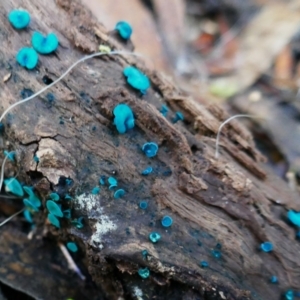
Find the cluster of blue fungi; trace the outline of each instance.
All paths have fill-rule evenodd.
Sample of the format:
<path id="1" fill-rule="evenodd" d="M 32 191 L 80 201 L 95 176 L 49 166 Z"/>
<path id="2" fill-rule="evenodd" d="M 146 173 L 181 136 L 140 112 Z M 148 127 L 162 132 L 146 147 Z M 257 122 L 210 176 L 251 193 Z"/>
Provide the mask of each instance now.
<path id="1" fill-rule="evenodd" d="M 57 36 L 53 32 L 46 35 L 36 31 L 32 33 L 31 42 L 32 47 L 24 47 L 19 50 L 16 57 L 17 62 L 22 66 L 30 70 L 36 67 L 39 59 L 38 54 L 45 55 L 53 53 L 57 50 L 59 43 Z M 24 217 L 29 223 L 34 224 L 32 216 L 36 212 L 38 212 L 41 206 L 41 201 L 34 191 L 33 187 L 21 185 L 19 181 L 15 178 L 8 178 L 4 180 L 5 191 L 10 193 L 18 197 L 22 198 L 25 206 L 24 213 Z M 83 216 L 76 219 L 71 219 L 71 209 L 63 209 L 64 204 L 57 193 L 51 193 L 46 203 L 46 207 L 48 211 L 48 221 L 57 228 L 61 228 L 61 220 L 66 219 L 74 226 L 79 229 L 83 228 Z M 112 113 L 114 117 L 113 123 L 119 134 L 124 134 L 135 127 L 135 115 L 131 108 L 128 104 L 122 103 L 115 106 Z M 150 81 L 148 77 L 138 69 L 132 66 L 128 66 L 123 69 L 123 73 L 129 85 L 144 95 L 150 87 Z M 118 199 L 125 195 L 125 190 L 118 187 L 118 180 L 112 176 L 107 178 L 104 175 L 99 178 L 99 186 L 95 186 L 90 192 L 96 196 L 101 191 L 100 186 L 108 185 L 108 189 L 113 191 L 113 198 Z M 22 30 L 29 26 L 31 18 L 29 13 L 24 10 L 14 10 L 9 13 L 8 19 L 12 26 L 17 30 Z M 121 21 L 116 24 L 115 29 L 123 40 L 128 41 L 132 34 L 132 28 L 128 22 Z M 152 158 L 157 155 L 159 148 L 156 142 L 145 142 L 141 150 L 147 158 Z M 295 226 L 297 230 L 296 237 L 300 238 L 300 213 L 290 210 L 287 214 L 287 218 L 291 225 Z M 161 218 L 161 226 L 166 229 L 173 225 L 173 220 L 171 216 L 166 215 Z M 274 248 L 273 244 L 268 241 L 261 243 L 259 249 L 266 253 L 272 252 Z M 162 237 L 158 232 L 153 231 L 149 233 L 149 240 L 154 244 L 158 243 Z M 211 252 L 212 256 L 217 259 L 222 258 L 221 245 L 218 243 Z M 145 279 L 150 277 L 150 270 L 146 267 L 138 269 L 138 273 L 141 278 Z M 292 290 L 287 290 L 284 295 L 285 300 L 292 300 L 300 294 Z M 176 112 L 172 120 L 173 124 L 184 120 L 184 115 L 180 112 Z M 67 242 L 66 246 L 70 252 L 78 252 L 78 246 L 73 242 Z M 4 151 L 5 158 L 11 161 L 15 161 L 15 153 Z M 153 168 L 149 166 L 139 173 L 143 176 L 147 176 L 153 172 Z M 170 110 L 166 105 L 162 105 L 160 112 L 165 118 Z M 145 211 L 148 207 L 148 202 L 144 200 L 139 202 L 139 208 Z M 279 281 L 276 275 L 272 275 L 269 280 L 271 284 L 277 284 Z M 203 259 L 200 263 L 201 268 L 209 268 L 209 263 Z M 148 250 L 142 250 L 143 259 L 147 259 L 148 254 Z M 63 198 L 67 202 L 73 199 L 67 193 Z M 4 132 L 4 125 L 0 122 L 0 132 Z M 72 183 L 72 179 L 66 179 L 67 186 Z M 39 158 L 35 155 L 33 159 L 38 164 Z"/>
<path id="2" fill-rule="evenodd" d="M 35 68 L 38 62 L 38 54 L 46 55 L 56 51 L 59 43 L 57 36 L 54 33 L 50 33 L 46 36 L 39 32 L 33 32 L 31 40 L 32 47 L 25 47 L 21 48 L 17 54 L 16 59 L 21 66 L 26 68 L 30 70 Z M 8 17 L 9 21 L 14 28 L 18 30 L 25 29 L 29 24 L 31 19 L 30 15 L 27 11 L 23 10 L 14 10 L 10 12 Z"/>

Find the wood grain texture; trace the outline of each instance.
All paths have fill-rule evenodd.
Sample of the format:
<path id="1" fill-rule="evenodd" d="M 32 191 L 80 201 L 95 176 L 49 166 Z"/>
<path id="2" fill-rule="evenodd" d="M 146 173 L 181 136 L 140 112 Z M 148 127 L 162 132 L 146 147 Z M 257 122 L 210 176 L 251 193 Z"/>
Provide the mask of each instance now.
<path id="1" fill-rule="evenodd" d="M 16 107 L 5 120 L 6 131 L 2 141 L 6 149 L 12 145 L 17 152 L 20 181 L 34 185 L 45 202 L 50 191 L 54 190 L 62 196 L 67 192 L 75 198 L 73 202 L 62 202 L 63 208 L 71 207 L 73 219 L 84 215 L 85 225 L 80 231 L 63 220 L 61 230 L 53 229 L 46 220 L 46 209 L 36 216 L 38 239 L 47 234 L 56 240 L 76 240 L 84 254 L 83 261 L 94 281 L 107 299 L 132 299 L 137 286 L 142 291 L 145 299 L 277 299 L 286 288 L 296 288 L 300 280 L 299 244 L 294 239 L 294 230 L 284 220 L 287 209 L 300 210 L 300 204 L 296 195 L 291 192 L 283 181 L 271 175 L 262 162 L 263 158 L 256 149 L 249 133 L 239 122 L 234 121 L 224 128 L 221 140 L 221 153 L 219 161 L 214 158 L 215 137 L 220 124 L 229 116 L 216 105 L 205 106 L 182 94 L 172 82 L 155 70 L 147 69 L 141 60 L 124 55 L 91 60 L 79 66 L 51 90 L 25 105 Z M 12 73 L 11 80 L 0 82 L 1 100 L 1 111 L 17 100 L 24 89 L 37 91 L 44 86 L 43 79 L 45 75 L 53 80 L 60 76 L 69 66 L 85 54 L 97 51 L 98 45 L 104 42 L 115 49 L 122 49 L 122 45 L 109 36 L 107 31 L 78 1 L 64 0 L 51 1 L 3 0 L 0 4 L 1 65 L 0 79 L 7 75 L 7 67 Z M 39 66 L 30 73 L 16 64 L 15 55 L 19 48 L 30 44 L 32 30 L 53 31 L 59 36 L 60 46 L 54 55 L 40 56 Z M 135 64 L 149 76 L 152 86 L 143 98 L 127 86 L 121 71 L 128 64 Z M 128 103 L 136 116 L 136 128 L 123 135 L 119 135 L 113 125 L 112 109 L 119 103 Z M 30 12 L 32 19 L 29 29 L 19 32 L 12 29 L 6 18 L 9 11 L 16 7 L 23 7 Z M 120 187 L 127 191 L 123 199 L 113 199 L 113 192 L 102 186 L 100 195 L 91 195 L 92 188 L 98 184 L 101 175 L 117 177 Z M 160 147 L 156 158 L 147 159 L 141 151 L 142 144 L 155 141 Z M 166 231 L 160 224 L 161 217 L 166 214 L 174 218 L 174 225 Z M 276 249 L 268 254 L 258 251 L 259 244 L 270 240 Z M 151 277 L 143 281 L 136 272 L 141 267 L 149 267 Z M 156 245 L 149 243 L 148 236 L 154 230 L 163 236 Z M 222 246 L 222 257 L 216 260 L 211 253 L 219 242 Z M 142 177 L 139 173 L 150 164 L 155 171 L 149 177 Z M 176 111 L 181 111 L 185 117 L 184 122 L 171 123 Z M 166 119 L 159 111 L 163 103 L 171 108 Z M 140 200 L 148 200 L 148 210 L 142 211 L 137 207 Z M 279 276 L 280 285 L 271 285 L 268 279 L 273 275 Z M 209 268 L 201 268 L 199 263 L 204 260 L 209 263 Z M 63 180 L 67 176 L 74 182 L 69 187 Z M 141 253 L 145 248 L 150 253 L 145 260 Z M 32 161 L 35 153 L 40 157 L 39 163 Z M 55 100 L 49 102 L 48 92 L 53 96 Z"/>

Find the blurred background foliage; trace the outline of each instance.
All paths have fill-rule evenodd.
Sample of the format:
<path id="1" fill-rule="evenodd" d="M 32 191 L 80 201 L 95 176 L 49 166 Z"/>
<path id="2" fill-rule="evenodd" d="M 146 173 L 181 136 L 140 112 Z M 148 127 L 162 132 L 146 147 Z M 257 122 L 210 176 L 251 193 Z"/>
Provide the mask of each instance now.
<path id="1" fill-rule="evenodd" d="M 258 147 L 268 159 L 268 164 L 276 174 L 288 181 L 292 188 L 296 190 L 300 176 L 300 97 L 299 88 L 300 64 L 300 0 L 281 1 L 267 0 L 116 0 L 83 0 L 98 18 L 110 30 L 120 20 L 126 20 L 132 24 L 134 31 L 132 39 L 136 51 L 144 55 L 148 65 L 172 78 L 183 92 L 191 94 L 195 100 L 205 104 L 218 103 L 232 115 L 239 113 L 250 114 L 260 118 L 242 120 L 252 131 Z"/>

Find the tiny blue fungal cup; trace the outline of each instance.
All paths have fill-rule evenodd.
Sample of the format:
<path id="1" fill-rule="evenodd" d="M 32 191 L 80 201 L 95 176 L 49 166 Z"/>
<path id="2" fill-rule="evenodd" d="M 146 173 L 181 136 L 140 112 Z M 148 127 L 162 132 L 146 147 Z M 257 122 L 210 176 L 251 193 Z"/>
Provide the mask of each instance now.
<path id="1" fill-rule="evenodd" d="M 55 51 L 58 47 L 59 42 L 57 36 L 53 33 L 51 33 L 46 36 L 43 35 L 39 32 L 34 32 L 32 36 L 32 40 L 31 40 L 33 48 L 39 53 L 42 54 L 49 54 Z"/>
<path id="2" fill-rule="evenodd" d="M 216 250 L 215 249 L 211 251 L 213 257 L 217 258 L 217 259 L 221 258 L 222 255 L 221 252 L 222 251 Z"/>
<path id="3" fill-rule="evenodd" d="M 132 87 L 138 90 L 143 94 L 145 94 L 147 90 L 150 86 L 150 82 L 149 78 L 138 69 L 134 67 L 130 66 L 126 67 L 125 67 L 123 71 L 124 76 L 127 77 L 127 83 Z"/>
<path id="4" fill-rule="evenodd" d="M 120 21 L 116 24 L 115 29 L 116 30 L 117 30 L 119 34 L 124 40 L 128 40 L 131 37 L 132 33 L 132 28 L 130 24 L 128 22 L 124 21 Z"/>
<path id="5" fill-rule="evenodd" d="M 142 175 L 146 176 L 150 174 L 151 172 L 152 174 L 153 168 L 150 166 L 148 167 L 141 172 Z"/>
<path id="6" fill-rule="evenodd" d="M 176 112 L 175 116 L 173 120 L 173 123 L 177 123 L 179 120 L 183 121 L 184 119 L 184 117 L 182 113 L 180 112 Z"/>
<path id="7" fill-rule="evenodd" d="M 149 204 L 145 201 L 140 201 L 139 205 L 140 209 L 144 209 L 143 210 L 147 209 L 148 205 Z"/>
<path id="8" fill-rule="evenodd" d="M 127 131 L 135 127 L 135 121 L 133 113 L 131 107 L 126 104 L 119 104 L 114 108 L 113 113 L 115 117 L 114 120 L 114 125 L 116 126 L 117 130 L 120 134 L 124 134 Z"/>
<path id="9" fill-rule="evenodd" d="M 150 274 L 150 272 L 148 268 L 147 267 L 145 268 L 140 268 L 138 271 L 138 273 L 140 276 L 141 277 L 144 279 L 148 278 Z"/>
<path id="10" fill-rule="evenodd" d="M 21 185 L 17 179 L 13 177 L 11 178 L 5 179 L 4 182 L 6 192 L 9 192 L 19 197 L 23 197 L 24 193 L 23 189 Z"/>
<path id="11" fill-rule="evenodd" d="M 202 261 L 201 260 L 200 265 L 202 268 L 207 268 L 209 265 L 207 261 Z"/>
<path id="12" fill-rule="evenodd" d="M 54 201 L 50 200 L 49 199 L 46 203 L 46 206 L 49 212 L 50 213 L 55 216 L 57 217 L 61 217 L 61 218 L 63 217 L 63 213 L 61 209 Z"/>
<path id="13" fill-rule="evenodd" d="M 8 19 L 12 26 L 16 29 L 23 29 L 27 27 L 30 22 L 30 14 L 25 10 L 13 10 L 9 13 L 8 18 Z"/>
<path id="14" fill-rule="evenodd" d="M 295 226 L 300 227 L 300 212 L 296 212 L 292 210 L 290 210 L 289 212 L 288 210 L 287 216 L 290 222 L 295 225 Z"/>
<path id="15" fill-rule="evenodd" d="M 33 49 L 24 47 L 25 48 L 21 48 L 17 54 L 16 59 L 17 61 L 21 66 L 26 68 L 30 70 L 35 68 L 38 62 L 38 56 L 37 52 Z"/>
<path id="16" fill-rule="evenodd" d="M 48 214 L 48 219 L 50 223 L 54 226 L 58 228 L 60 228 L 60 222 L 56 216 L 51 213 Z"/>
<path id="17" fill-rule="evenodd" d="M 74 253 L 78 251 L 78 249 L 77 245 L 73 242 L 68 242 L 66 246 L 67 246 L 68 250 Z"/>
<path id="18" fill-rule="evenodd" d="M 50 194 L 50 198 L 54 201 L 59 201 L 60 199 L 60 198 L 58 194 L 54 192 L 55 193 L 52 193 Z"/>
<path id="19" fill-rule="evenodd" d="M 278 278 L 277 277 L 273 275 L 272 277 L 271 275 L 270 282 L 274 284 L 278 283 Z"/>
<path id="20" fill-rule="evenodd" d="M 114 194 L 114 198 L 117 199 L 118 199 L 124 196 L 125 195 L 125 191 L 122 189 L 118 189 Z"/>
<path id="21" fill-rule="evenodd" d="M 294 300 L 294 291 L 292 290 L 287 290 L 289 291 L 286 291 L 285 295 L 284 293 L 285 300 Z"/>
<path id="22" fill-rule="evenodd" d="M 171 226 L 173 223 L 173 219 L 169 216 L 164 216 L 161 221 L 162 226 L 166 228 Z"/>
<path id="23" fill-rule="evenodd" d="M 91 193 L 94 195 L 95 195 L 99 194 L 100 190 L 100 188 L 99 187 L 95 187 L 93 188 Z"/>
<path id="24" fill-rule="evenodd" d="M 270 242 L 265 242 L 261 244 L 260 247 L 260 248 L 262 251 L 267 253 L 273 251 L 274 248 L 272 243 Z"/>
<path id="25" fill-rule="evenodd" d="M 155 232 L 151 232 L 149 235 L 149 238 L 152 243 L 156 243 L 161 239 L 161 235 L 159 233 Z"/>
<path id="26" fill-rule="evenodd" d="M 162 105 L 161 109 L 160 110 L 161 114 L 166 117 L 167 114 L 169 110 L 167 106 L 166 105 Z"/>
<path id="27" fill-rule="evenodd" d="M 158 146 L 157 144 L 153 142 L 148 142 L 150 143 L 145 143 L 142 147 L 142 151 L 144 152 L 147 157 L 151 158 L 155 156 L 156 156 L 158 150 Z"/>

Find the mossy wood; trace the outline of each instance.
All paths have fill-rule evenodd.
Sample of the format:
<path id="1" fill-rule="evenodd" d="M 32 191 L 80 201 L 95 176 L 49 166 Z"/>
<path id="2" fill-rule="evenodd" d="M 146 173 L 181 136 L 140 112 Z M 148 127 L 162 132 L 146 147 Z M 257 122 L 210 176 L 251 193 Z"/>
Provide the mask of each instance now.
<path id="1" fill-rule="evenodd" d="M 295 241 L 295 229 L 288 225 L 285 219 L 287 209 L 300 210 L 300 202 L 283 181 L 275 177 L 267 170 L 262 157 L 256 149 L 250 133 L 236 120 L 225 126 L 222 133 L 219 160 L 214 159 L 216 133 L 221 123 L 229 116 L 215 104 L 200 104 L 181 92 L 175 85 L 156 70 L 146 68 L 142 60 L 125 54 L 92 59 L 78 66 L 58 84 L 32 101 L 14 108 L 4 120 L 5 130 L 2 140 L 3 150 L 15 150 L 18 163 L 16 170 L 11 162 L 6 165 L 5 178 L 18 174 L 18 179 L 28 185 L 32 185 L 43 200 L 43 210 L 35 215 L 36 228 L 31 243 L 43 243 L 42 237 L 51 237 L 53 243 L 75 241 L 82 253 L 75 260 L 96 284 L 100 294 L 107 299 L 208 299 L 279 299 L 283 291 L 300 285 L 300 243 Z M 39 90 L 57 78 L 71 65 L 83 56 L 97 51 L 100 44 L 105 44 L 116 50 L 123 50 L 123 46 L 78 2 L 73 0 L 41 1 L 2 0 L 0 4 L 1 69 L 1 112 L 23 97 Z M 30 72 L 17 64 L 15 57 L 20 48 L 30 46 L 32 31 L 39 31 L 44 34 L 57 33 L 60 44 L 56 53 L 47 56 L 39 55 L 39 65 Z M 71 208 L 72 219 L 84 217 L 84 227 L 78 230 L 69 220 L 61 219 L 61 230 L 49 224 L 45 204 L 51 192 L 57 192 L 62 199 L 67 193 L 75 200 L 63 201 L 62 210 Z M 124 66 L 135 65 L 151 79 L 151 88 L 143 95 L 129 87 L 123 74 Z M 120 102 L 129 105 L 135 116 L 135 127 L 124 134 L 119 134 L 113 123 L 113 110 Z M 28 29 L 17 31 L 8 23 L 7 16 L 11 10 L 21 6 L 32 14 Z M 141 149 L 146 142 L 156 142 L 160 149 L 155 157 L 147 158 Z M 119 186 L 111 191 L 98 183 L 102 175 L 116 177 Z M 259 252 L 259 245 L 266 240 L 273 243 L 274 251 L 270 253 Z M 6 203 L 3 198 L 0 208 L 11 206 L 22 209 L 22 199 Z M 162 227 L 161 220 L 164 215 L 172 216 L 173 224 L 168 228 Z M 149 241 L 150 232 L 158 232 L 162 237 L 155 245 Z M 137 271 L 146 267 L 150 270 L 150 277 L 142 280 Z M 117 200 L 113 196 L 116 189 L 125 189 L 125 195 Z M 172 124 L 176 112 L 181 112 L 185 120 Z M 166 104 L 170 109 L 165 118 L 159 111 Z M 280 281 L 278 285 L 270 284 L 271 275 L 276 275 Z M 149 165 L 154 169 L 148 176 L 140 175 Z M 145 210 L 138 208 L 141 200 L 149 202 Z M 92 188 L 100 186 L 100 194 L 92 195 Z M 6 226 L 13 226 L 24 220 L 20 217 Z M 0 281 L 7 280 L 5 273 L 0 273 Z M 74 287 L 81 280 L 74 275 Z M 23 227 L 17 226 L 15 230 L 22 234 Z M 207 262 L 209 267 L 201 268 L 201 262 Z M 4 231 L 0 231 L 0 238 L 5 239 Z M 142 250 L 147 250 L 149 255 L 143 255 Z M 72 179 L 71 183 L 64 178 Z"/>

